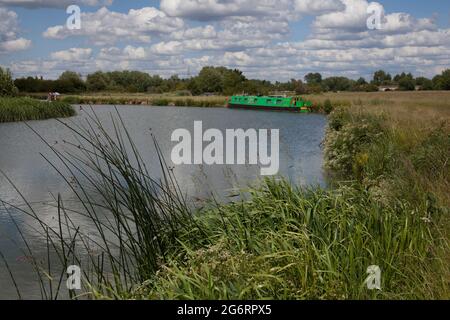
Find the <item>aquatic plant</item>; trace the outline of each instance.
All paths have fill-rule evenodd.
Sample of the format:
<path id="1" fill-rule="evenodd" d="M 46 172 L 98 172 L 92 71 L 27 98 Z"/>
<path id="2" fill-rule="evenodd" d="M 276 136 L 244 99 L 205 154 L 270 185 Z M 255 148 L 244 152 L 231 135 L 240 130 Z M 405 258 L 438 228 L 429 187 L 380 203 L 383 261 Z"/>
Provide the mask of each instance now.
<path id="1" fill-rule="evenodd" d="M 50 268 L 63 271 L 50 279 L 62 279 L 67 264 L 74 261 L 83 266 L 85 284 L 83 292 L 91 298 L 150 299 L 448 299 L 450 295 L 448 283 L 449 222 L 448 217 L 450 202 L 447 194 L 449 183 L 449 131 L 445 122 L 440 126 L 428 119 L 429 127 L 411 126 L 411 118 L 401 123 L 391 114 L 371 112 L 367 109 L 338 107 L 331 114 L 325 145 L 327 167 L 336 173 L 331 189 L 295 187 L 283 179 L 271 179 L 256 187 L 245 189 L 252 197 L 229 204 L 218 204 L 212 201 L 202 209 L 188 204 L 176 181 L 176 177 L 161 156 L 156 139 L 155 146 L 162 172 L 160 180 L 150 176 L 139 153 L 119 117 L 112 119 L 114 131 L 108 133 L 94 115 L 84 128 L 66 124 L 80 141 L 72 146 L 82 151 L 83 157 L 63 154 L 50 145 L 75 180 L 65 178 L 85 208 L 80 212 L 70 211 L 59 198 L 57 207 L 58 227 L 41 224 L 50 251 L 58 251 L 60 269 Z M 365 284 L 366 270 L 372 264 L 382 269 L 382 290 L 369 290 Z M 74 225 L 70 217 L 78 213 L 93 221 L 98 235 L 94 237 L 86 234 L 81 226 Z M 40 265 L 41 284 L 45 289 L 47 278 Z M 30 209 L 26 213 L 39 220 L 39 215 Z"/>
<path id="2" fill-rule="evenodd" d="M 16 121 L 39 120 L 54 118 L 61 118 L 74 116 L 76 113 L 74 109 L 68 104 L 64 102 L 55 102 L 49 103 L 36 100 L 29 98 L 0 98 L 0 122 L 12 122 Z"/>

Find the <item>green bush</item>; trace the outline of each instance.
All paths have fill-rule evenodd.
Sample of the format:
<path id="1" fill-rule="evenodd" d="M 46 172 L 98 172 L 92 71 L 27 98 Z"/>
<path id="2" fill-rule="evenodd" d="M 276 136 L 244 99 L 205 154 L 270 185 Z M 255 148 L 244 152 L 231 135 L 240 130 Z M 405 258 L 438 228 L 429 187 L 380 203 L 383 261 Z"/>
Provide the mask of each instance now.
<path id="1" fill-rule="evenodd" d="M 330 114 L 333 110 L 333 107 L 331 102 L 328 98 L 324 103 L 323 109 L 324 107 L 324 111 L 326 114 Z"/>
<path id="2" fill-rule="evenodd" d="M 13 96 L 17 95 L 18 94 L 18 90 L 16 86 L 14 84 L 11 73 L 8 69 L 4 70 L 4 69 L 0 67 L 0 97 Z"/>
<path id="3" fill-rule="evenodd" d="M 152 105 L 157 106 L 168 106 L 170 103 L 171 102 L 167 99 L 156 99 L 151 101 Z"/>
<path id="4" fill-rule="evenodd" d="M 361 168 L 366 164 L 367 158 L 366 152 L 368 147 L 372 144 L 378 141 L 383 134 L 382 125 L 381 127 L 382 119 L 380 116 L 376 116 L 359 114 L 350 114 L 348 110 L 344 108 L 339 108 L 330 115 L 330 120 L 329 127 L 325 141 L 325 152 L 326 168 L 341 176 L 354 176 L 356 173 L 356 178 L 361 178 Z"/>

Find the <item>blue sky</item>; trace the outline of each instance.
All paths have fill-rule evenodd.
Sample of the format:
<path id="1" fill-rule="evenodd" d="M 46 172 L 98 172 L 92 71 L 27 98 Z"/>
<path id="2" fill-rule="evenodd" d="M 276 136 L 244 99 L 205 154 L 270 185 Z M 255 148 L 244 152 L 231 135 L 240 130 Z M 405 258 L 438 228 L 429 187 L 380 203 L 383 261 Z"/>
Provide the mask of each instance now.
<path id="1" fill-rule="evenodd" d="M 249 77 L 282 80 L 303 77 L 307 72 L 318 71 L 328 75 L 342 75 L 354 78 L 361 76 L 369 77 L 373 71 L 382 68 L 394 73 L 408 70 L 417 75 L 433 76 L 450 66 L 450 2 L 438 0 L 397 0 L 376 2 L 384 9 L 382 30 L 368 30 L 366 26 L 368 0 L 263 0 L 221 0 L 137 0 L 133 1 L 117 0 L 40 0 L 32 1 L 0 0 L 0 65 L 10 68 L 15 76 L 40 75 L 55 79 L 63 70 L 74 70 L 84 75 L 98 70 L 135 69 L 168 76 L 175 73 L 185 77 L 188 72 L 194 74 L 206 65 L 222 65 L 243 70 Z M 75 32 L 66 30 L 66 7 L 70 4 L 78 4 L 82 12 L 82 29 Z"/>

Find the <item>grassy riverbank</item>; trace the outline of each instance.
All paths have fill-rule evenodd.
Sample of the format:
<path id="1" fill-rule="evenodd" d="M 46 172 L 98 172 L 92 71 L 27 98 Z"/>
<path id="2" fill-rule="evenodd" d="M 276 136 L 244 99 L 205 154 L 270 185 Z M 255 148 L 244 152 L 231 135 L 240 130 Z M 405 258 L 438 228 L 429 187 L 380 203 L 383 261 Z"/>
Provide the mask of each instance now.
<path id="1" fill-rule="evenodd" d="M 173 252 L 168 262 L 163 264 L 159 273 L 134 294 L 139 298 L 172 299 L 257 299 L 265 298 L 292 299 L 448 299 L 450 295 L 449 245 L 450 135 L 449 118 L 438 117 L 440 106 L 431 107 L 421 115 L 411 114 L 407 116 L 400 109 L 375 110 L 368 106 L 339 108 L 331 114 L 325 145 L 327 167 L 333 175 L 333 190 L 306 190 L 294 187 L 283 181 L 269 181 L 259 188 L 252 190 L 253 196 L 250 201 L 215 208 L 197 218 L 198 230 L 180 235 L 180 247 Z M 366 269 L 371 265 L 378 265 L 382 271 L 382 291 L 369 291 L 365 285 Z"/>
<path id="2" fill-rule="evenodd" d="M 61 101 L 72 104 L 106 105 L 138 105 L 161 106 L 174 106 L 209 107 L 225 107 L 226 103 L 226 96 L 182 96 L 171 94 L 135 94 L 131 93 L 127 94 L 119 93 L 99 93 L 91 94 L 87 93 L 82 95 L 64 95 L 61 97 Z M 37 96 L 42 96 L 38 94 Z"/>
<path id="3" fill-rule="evenodd" d="M 63 102 L 54 102 L 52 103 L 44 102 L 29 98 L 6 98 L 0 97 L 0 122 L 13 122 L 17 121 L 40 120 L 54 118 L 60 118 L 74 116 L 76 111 L 68 104 Z"/>
<path id="4" fill-rule="evenodd" d="M 370 93 L 360 92 L 324 93 L 320 94 L 304 95 L 305 98 L 312 101 L 314 106 L 312 111 L 322 113 L 327 113 L 331 111 L 327 105 L 328 101 L 331 106 L 346 106 L 359 107 L 363 106 L 369 110 L 392 110 L 398 113 L 400 112 L 407 113 L 406 118 L 419 112 L 422 113 L 432 110 L 446 116 L 450 116 L 450 91 L 418 91 L 414 92 L 374 92 Z M 114 93 L 109 92 L 101 93 L 88 93 L 81 95 L 62 95 L 61 100 L 70 104 L 113 105 L 143 105 L 166 106 L 184 106 L 207 107 L 225 107 L 227 96 L 183 96 L 172 94 Z M 45 99 L 47 95 L 36 93 L 34 94 L 23 94 L 35 98 Z"/>
<path id="5" fill-rule="evenodd" d="M 248 191 L 252 195 L 249 199 L 225 205 L 212 202 L 204 208 L 194 208 L 184 199 L 171 169 L 163 166 L 163 180 L 153 180 L 140 163 L 139 152 L 126 134 L 110 137 L 93 118 L 91 129 L 72 128 L 74 135 L 87 146 L 74 146 L 85 154 L 85 160 L 64 158 L 68 166 L 85 173 L 89 183 L 69 179 L 72 188 L 84 205 L 83 217 L 94 222 L 99 238 L 91 239 L 76 226 L 70 224 L 72 212 L 58 200 L 58 216 L 62 224 L 56 227 L 42 226 L 50 250 L 59 251 L 63 266 L 82 260 L 73 254 L 75 243 L 82 244 L 91 255 L 88 264 L 83 264 L 85 287 L 91 298 L 148 299 L 450 299 L 449 241 L 450 131 L 448 102 L 429 96 L 419 103 L 413 103 L 417 96 L 401 95 L 375 101 L 373 96 L 344 97 L 338 94 L 311 97 L 330 101 L 334 107 L 324 143 L 326 166 L 330 175 L 330 190 L 294 187 L 282 179 L 268 180 Z M 375 264 L 381 268 L 381 290 L 368 290 L 365 284 L 367 267 Z M 98 211 L 100 207 L 110 218 L 104 223 Z M 66 221 L 71 232 L 61 232 Z M 134 151 L 126 157 L 125 149 Z M 109 166 L 99 165 L 99 158 Z M 64 279 L 57 274 L 52 279 Z M 45 282 L 47 275 L 40 271 Z M 114 128 L 121 127 L 118 120 Z"/>

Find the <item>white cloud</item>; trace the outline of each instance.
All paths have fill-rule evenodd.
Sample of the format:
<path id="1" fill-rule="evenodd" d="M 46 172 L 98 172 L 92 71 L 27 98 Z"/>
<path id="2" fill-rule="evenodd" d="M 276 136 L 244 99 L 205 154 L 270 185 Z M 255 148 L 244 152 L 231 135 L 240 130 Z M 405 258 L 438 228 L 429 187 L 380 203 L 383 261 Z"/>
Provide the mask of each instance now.
<path id="1" fill-rule="evenodd" d="M 367 32 L 367 19 L 371 16 L 367 12 L 369 4 L 375 4 L 382 10 L 382 29 L 376 31 L 387 33 L 404 33 L 413 31 L 428 30 L 436 30 L 437 28 L 432 19 L 417 19 L 406 13 L 397 13 L 385 14 L 384 8 L 380 3 L 374 2 L 369 3 L 367 0 L 340 0 L 345 5 L 344 9 L 329 13 L 317 16 L 313 23 L 316 33 L 323 34 L 329 38 L 340 37 L 341 39 L 343 34 L 346 35 L 346 32 L 353 34 L 360 32 Z"/>
<path id="2" fill-rule="evenodd" d="M 171 38 L 178 40 L 202 39 L 210 39 L 217 38 L 217 33 L 213 25 L 207 25 L 206 26 L 191 28 L 186 29 L 175 32 L 171 34 Z"/>
<path id="3" fill-rule="evenodd" d="M 49 27 L 43 36 L 53 39 L 65 39 L 72 36 L 83 36 L 89 43 L 102 46 L 99 51 L 90 49 L 76 48 L 55 52 L 51 56 L 52 60 L 41 60 L 12 63 L 11 68 L 17 74 L 49 74 L 55 77 L 65 70 L 75 70 L 85 74 L 98 70 L 136 69 L 165 76 L 194 74 L 207 65 L 225 66 L 243 70 L 247 76 L 275 80 L 287 80 L 291 78 L 302 78 L 307 72 L 321 72 L 324 76 L 339 75 L 352 77 L 367 76 L 377 69 L 383 68 L 392 73 L 408 71 L 421 75 L 431 76 L 450 64 L 450 29 L 439 29 L 432 19 L 417 18 L 405 12 L 383 13 L 383 30 L 367 30 L 367 24 L 369 0 L 326 0 L 322 1 L 302 0 L 161 0 L 161 10 L 153 8 L 144 8 L 123 13 L 114 12 L 104 8 L 82 15 L 82 30 L 74 31 L 67 30 L 64 25 Z M 18 38 L 17 17 L 7 16 L 0 22 L 0 29 L 4 35 L 1 41 L 17 41 L 4 44 L 3 50 L 27 46 L 26 39 Z M 291 40 L 293 22 L 305 15 L 314 16 L 311 32 L 304 40 Z M 201 23 L 190 20 L 210 20 Z"/>
<path id="4" fill-rule="evenodd" d="M 184 50 L 183 45 L 183 43 L 179 41 L 170 41 L 168 42 L 161 42 L 152 46 L 151 49 L 152 53 L 156 54 L 157 55 L 177 55 L 181 54 Z"/>
<path id="5" fill-rule="evenodd" d="M 114 0 L 0 0 L 0 5 L 21 7 L 30 8 L 56 7 L 66 7 L 70 5 L 76 5 L 99 6 L 107 6 L 112 4 Z"/>
<path id="6" fill-rule="evenodd" d="M 0 54 L 3 53 L 18 51 L 28 49 L 31 45 L 31 41 L 23 38 L 18 37 L 19 30 L 18 23 L 18 18 L 17 14 L 13 11 L 8 10 L 4 8 L 0 8 Z"/>
<path id="7" fill-rule="evenodd" d="M 18 38 L 20 39 L 10 40 L 0 42 L 0 53 L 5 52 L 9 52 L 20 51 L 28 49 L 31 45 L 31 41 L 23 38 Z"/>
<path id="8" fill-rule="evenodd" d="M 324 0 L 320 1 L 314 0 L 295 0 L 295 10 L 301 13 L 313 15 L 322 14 L 327 12 L 338 11 L 343 10 L 345 7 L 343 3 L 339 0 Z"/>
<path id="9" fill-rule="evenodd" d="M 368 16 L 367 11 L 369 4 L 366 0 L 341 0 L 345 6 L 344 10 L 340 10 L 333 12 L 321 15 L 316 18 L 313 25 L 316 29 L 325 29 L 326 31 L 329 29 L 337 30 L 341 30 L 362 31 L 367 29 L 367 20 Z"/>
<path id="10" fill-rule="evenodd" d="M 147 7 L 137 10 L 131 9 L 127 14 L 111 11 L 104 7 L 93 13 L 82 13 L 81 18 L 81 30 L 70 30 L 64 26 L 54 26 L 49 28 L 43 33 L 44 37 L 54 39 L 64 39 L 73 36 L 87 36 L 93 44 L 100 45 L 106 45 L 121 41 L 129 41 L 150 42 L 153 36 L 159 36 L 180 30 L 184 27 L 184 23 L 182 19 L 168 17 L 164 12 L 152 7 Z"/>
<path id="11" fill-rule="evenodd" d="M 89 59 L 91 57 L 92 53 L 92 49 L 88 48 L 84 49 L 85 48 L 71 48 L 71 49 L 60 51 L 54 52 L 51 54 L 51 58 L 56 60 L 63 61 L 72 61 Z"/>
<path id="12" fill-rule="evenodd" d="M 160 6 L 161 10 L 171 16 L 202 20 L 215 20 L 219 18 L 223 18 L 233 16 L 277 16 L 281 17 L 281 14 L 288 15 L 292 13 L 292 9 L 294 4 L 292 0 L 161 0 Z"/>

